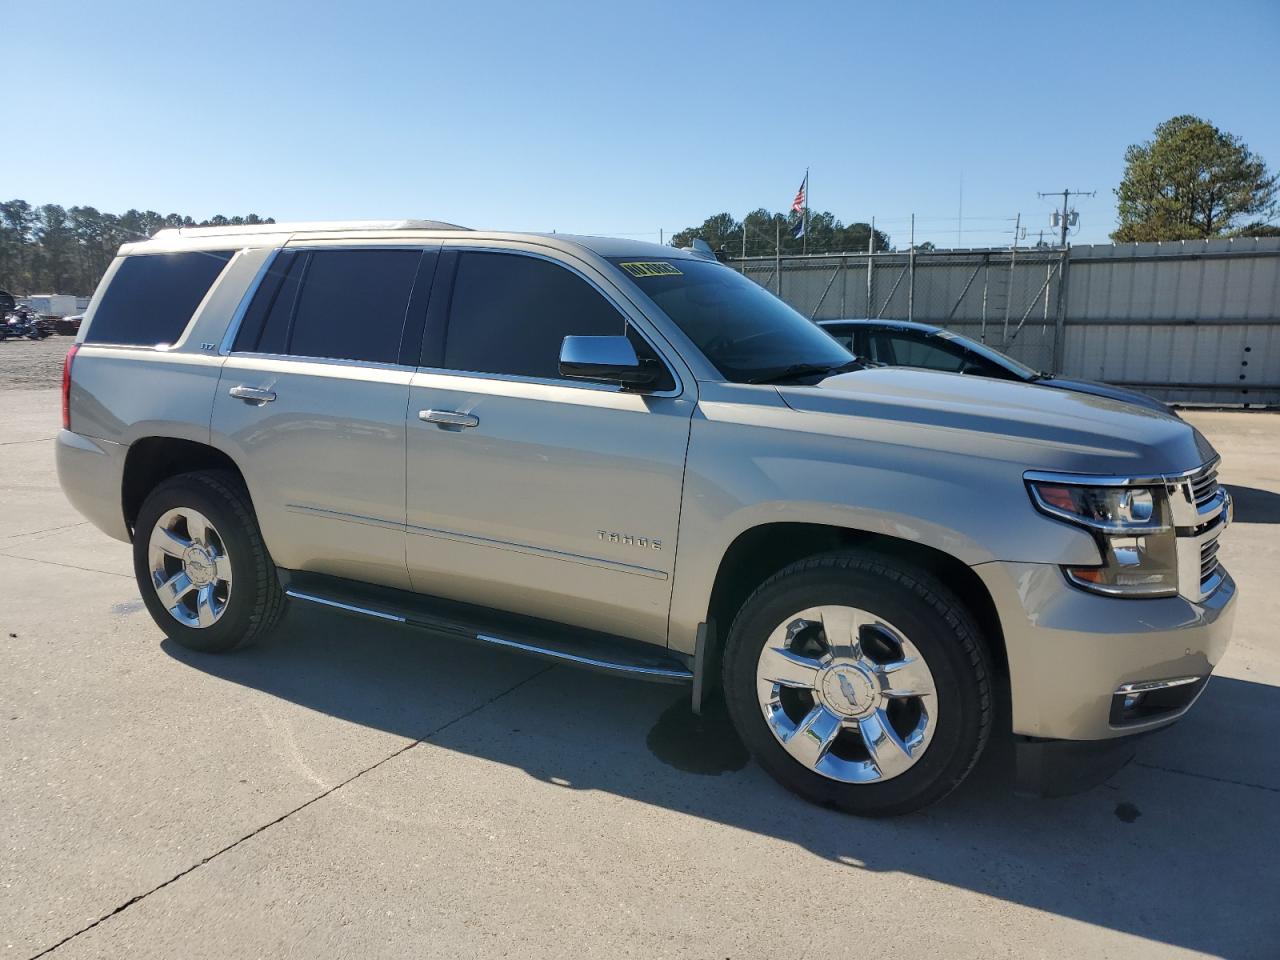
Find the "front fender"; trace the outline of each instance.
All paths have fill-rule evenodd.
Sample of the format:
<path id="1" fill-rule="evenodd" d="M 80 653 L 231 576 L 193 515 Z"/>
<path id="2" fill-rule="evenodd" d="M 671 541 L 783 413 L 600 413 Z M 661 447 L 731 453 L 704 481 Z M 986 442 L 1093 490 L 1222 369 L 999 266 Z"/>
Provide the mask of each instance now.
<path id="1" fill-rule="evenodd" d="M 669 641 L 671 648 L 691 653 L 698 624 L 706 619 L 718 568 L 730 545 L 746 531 L 764 524 L 791 523 L 816 524 L 886 536 L 936 549 L 970 566 L 998 560 L 1064 564 L 1092 564 L 1100 561 L 1095 542 L 1085 531 L 1040 515 L 1032 505 L 1022 479 L 1023 464 L 957 452 L 815 434 L 794 429 L 796 413 L 788 410 L 756 408 L 749 423 L 738 417 L 696 416 L 693 421 L 679 533 Z"/>

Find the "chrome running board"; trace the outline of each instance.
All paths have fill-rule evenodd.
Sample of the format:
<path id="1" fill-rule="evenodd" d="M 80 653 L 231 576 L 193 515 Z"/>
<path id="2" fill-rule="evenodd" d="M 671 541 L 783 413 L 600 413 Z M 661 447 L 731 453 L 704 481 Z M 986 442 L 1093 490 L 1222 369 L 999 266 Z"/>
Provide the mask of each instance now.
<path id="1" fill-rule="evenodd" d="M 666 649 L 623 638 L 413 593 L 369 586 L 335 578 L 281 571 L 288 598 L 348 613 L 378 619 L 535 656 L 555 662 L 611 674 L 664 683 L 692 683 L 694 676 L 689 664 Z"/>

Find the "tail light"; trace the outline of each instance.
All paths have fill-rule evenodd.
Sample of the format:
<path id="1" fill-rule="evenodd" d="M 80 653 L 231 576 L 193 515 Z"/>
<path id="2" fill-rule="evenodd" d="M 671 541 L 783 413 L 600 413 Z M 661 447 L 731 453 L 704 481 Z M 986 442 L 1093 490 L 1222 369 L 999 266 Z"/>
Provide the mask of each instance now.
<path id="1" fill-rule="evenodd" d="M 78 343 L 71 346 L 67 353 L 64 363 L 62 379 L 62 428 L 70 430 L 70 398 L 71 376 L 73 361 L 79 347 Z"/>

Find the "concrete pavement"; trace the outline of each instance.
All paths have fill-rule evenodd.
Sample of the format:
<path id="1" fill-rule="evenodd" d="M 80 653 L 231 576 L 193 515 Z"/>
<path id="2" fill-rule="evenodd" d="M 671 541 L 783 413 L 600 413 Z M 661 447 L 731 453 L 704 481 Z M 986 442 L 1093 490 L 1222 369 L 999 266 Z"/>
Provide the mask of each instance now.
<path id="1" fill-rule="evenodd" d="M 1223 479 L 1237 491 L 1238 517 L 1221 553 L 1243 589 L 1233 646 L 1195 711 L 1175 728 L 1142 742 L 1136 761 L 1099 789 L 1060 801 L 1019 800 L 1009 793 L 1008 750 L 995 748 L 959 793 L 923 814 L 875 823 L 812 807 L 785 793 L 744 757 L 718 716 L 695 721 L 674 689 L 609 679 L 316 610 L 291 609 L 279 635 L 262 647 L 224 658 L 188 653 L 165 640 L 138 601 L 127 549 L 80 521 L 58 493 L 51 460 L 59 397 L 49 389 L 0 392 L 0 957 L 440 956 L 605 957 L 908 956 L 1277 956 L 1280 920 L 1271 902 L 1280 886 L 1280 593 L 1280 415 L 1189 413 L 1225 455 Z"/>

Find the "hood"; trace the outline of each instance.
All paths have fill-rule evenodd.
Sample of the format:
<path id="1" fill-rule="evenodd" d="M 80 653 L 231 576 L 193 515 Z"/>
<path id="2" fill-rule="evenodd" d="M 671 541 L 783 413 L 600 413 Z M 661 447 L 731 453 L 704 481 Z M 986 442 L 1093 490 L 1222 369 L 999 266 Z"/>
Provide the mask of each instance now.
<path id="1" fill-rule="evenodd" d="M 1079 392 L 1113 399 L 1176 415 L 1167 404 L 1147 394 L 1134 390 L 1102 382 L 1069 377 L 1055 376 L 1034 381 L 1041 386 Z"/>
<path id="2" fill-rule="evenodd" d="M 1096 395 L 1023 383 L 898 367 L 884 367 L 839 374 L 812 385 L 778 385 L 779 396 L 792 410 L 813 415 L 811 431 L 889 442 L 946 453 L 1014 461 L 1026 469 L 1056 470 L 1064 472 L 1133 475 L 1178 473 L 1196 468 L 1217 455 L 1210 444 L 1194 427 L 1168 413 Z"/>

